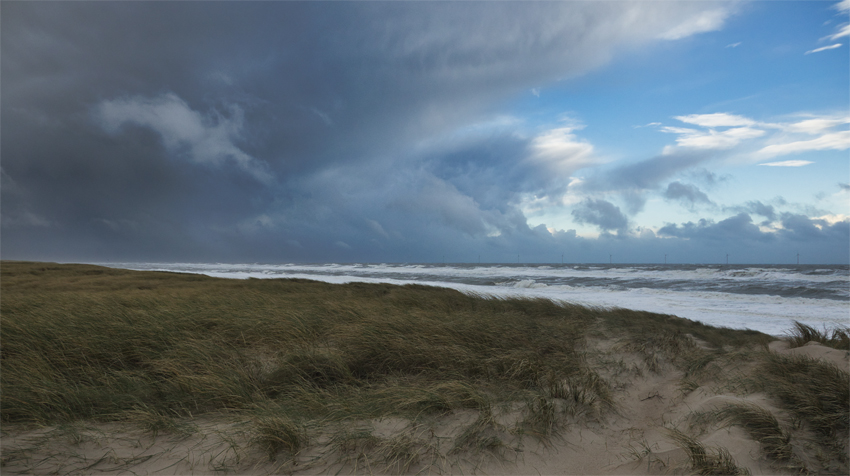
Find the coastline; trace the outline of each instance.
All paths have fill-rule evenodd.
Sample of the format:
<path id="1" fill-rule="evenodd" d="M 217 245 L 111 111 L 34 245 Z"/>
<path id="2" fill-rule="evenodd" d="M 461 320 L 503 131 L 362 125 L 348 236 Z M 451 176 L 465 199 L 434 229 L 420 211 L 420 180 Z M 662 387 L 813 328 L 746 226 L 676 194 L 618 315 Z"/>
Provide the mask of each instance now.
<path id="1" fill-rule="evenodd" d="M 593 307 L 613 307 L 675 315 L 715 326 L 757 330 L 779 338 L 798 321 L 817 328 L 850 326 L 850 270 L 847 266 L 825 265 L 808 265 L 793 267 L 757 265 L 712 266 L 706 265 L 525 265 L 509 264 L 493 265 L 459 264 L 290 264 L 114 263 L 109 266 L 126 269 L 188 272 L 223 278 L 248 279 L 268 279 L 285 278 L 308 279 L 337 284 L 356 282 L 379 284 L 419 284 L 449 288 L 473 295 L 504 297 L 538 297 Z"/>

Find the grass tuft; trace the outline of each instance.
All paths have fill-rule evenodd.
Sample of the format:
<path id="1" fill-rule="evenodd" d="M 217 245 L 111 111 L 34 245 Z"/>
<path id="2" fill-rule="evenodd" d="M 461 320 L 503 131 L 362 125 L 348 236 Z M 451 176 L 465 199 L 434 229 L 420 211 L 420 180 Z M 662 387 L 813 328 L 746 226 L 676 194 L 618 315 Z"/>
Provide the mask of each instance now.
<path id="1" fill-rule="evenodd" d="M 270 461 L 274 461 L 279 453 L 285 451 L 289 457 L 294 457 L 307 443 L 307 438 L 305 428 L 284 415 L 267 413 L 256 416 L 253 420 L 255 432 L 251 442 L 267 454 Z"/>
<path id="2" fill-rule="evenodd" d="M 727 450 L 721 447 L 715 448 L 707 448 L 699 441 L 675 429 L 668 429 L 668 436 L 672 441 L 685 450 L 688 456 L 690 469 L 692 474 L 701 475 L 749 475 L 750 471 L 745 468 L 739 468 Z"/>
<path id="3" fill-rule="evenodd" d="M 718 411 L 717 418 L 728 424 L 740 426 L 755 440 L 759 442 L 767 455 L 775 460 L 787 462 L 791 460 L 793 456 L 789 433 L 781 428 L 773 414 L 764 408 L 754 404 L 735 404 L 726 406 Z"/>
<path id="4" fill-rule="evenodd" d="M 184 415 L 155 410 L 143 406 L 126 412 L 122 415 L 126 421 L 137 425 L 143 429 L 152 433 L 155 438 L 160 432 L 185 438 L 195 433 L 198 428 L 186 419 Z"/>
<path id="5" fill-rule="evenodd" d="M 789 341 L 792 348 L 802 346 L 810 342 L 816 342 L 832 348 L 850 351 L 850 328 L 846 327 L 838 327 L 831 329 L 826 329 L 820 331 L 811 326 L 795 321 L 794 322 L 794 327 L 789 334 Z"/>
<path id="6" fill-rule="evenodd" d="M 768 353 L 759 369 L 759 382 L 767 393 L 775 398 L 788 410 L 801 419 L 809 423 L 814 431 L 825 438 L 846 440 L 850 427 L 850 373 L 825 361 L 802 356 L 789 356 L 773 353 Z"/>

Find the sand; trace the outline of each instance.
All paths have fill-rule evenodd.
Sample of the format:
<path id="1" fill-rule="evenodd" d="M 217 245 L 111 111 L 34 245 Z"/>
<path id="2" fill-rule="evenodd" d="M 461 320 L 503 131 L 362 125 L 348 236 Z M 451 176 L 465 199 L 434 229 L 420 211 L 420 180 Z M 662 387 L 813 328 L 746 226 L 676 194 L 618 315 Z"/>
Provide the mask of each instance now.
<path id="1" fill-rule="evenodd" d="M 688 417 L 694 412 L 711 410 L 732 402 L 754 402 L 781 417 L 785 414 L 760 393 L 747 394 L 734 384 L 734 376 L 747 370 L 753 361 L 726 361 L 718 379 L 693 389 L 682 390 L 683 372 L 667 365 L 656 372 L 635 372 L 642 364 L 635 356 L 618 351 L 614 341 L 591 342 L 588 361 L 608 371 L 606 377 L 615 384 L 616 409 L 600 416 L 578 414 L 550 438 L 511 434 L 507 429 L 519 419 L 519 410 L 507 408 L 497 414 L 502 445 L 477 452 L 452 453 L 450 442 L 478 419 L 477 411 L 463 410 L 415 424 L 396 418 L 352 423 L 352 427 L 367 429 L 382 443 L 367 449 L 373 457 L 360 457 L 364 447 L 353 446 L 341 454 L 320 431 L 312 435 L 311 444 L 292 459 L 282 455 L 273 461 L 251 444 L 250 422 L 228 415 L 207 415 L 192 420 L 192 434 L 153 434 L 122 423 L 81 423 L 41 428 L 7 425 L 2 428 L 2 474 L 223 474 L 390 474 L 405 473 L 450 474 L 686 474 L 688 454 L 671 441 L 667 428 L 688 428 Z M 746 468 L 754 475 L 787 473 L 767 459 L 757 443 L 739 427 L 708 426 L 698 438 L 706 447 L 725 447 L 739 467 Z M 769 345 L 770 352 L 804 355 L 828 361 L 844 369 L 850 368 L 850 354 L 814 343 L 792 349 L 782 340 Z"/>

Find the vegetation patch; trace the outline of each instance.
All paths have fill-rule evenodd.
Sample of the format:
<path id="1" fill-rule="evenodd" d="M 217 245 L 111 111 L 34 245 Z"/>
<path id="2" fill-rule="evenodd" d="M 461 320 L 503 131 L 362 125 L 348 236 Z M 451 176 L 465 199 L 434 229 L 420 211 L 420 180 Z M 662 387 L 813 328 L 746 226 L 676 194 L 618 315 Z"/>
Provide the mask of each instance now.
<path id="1" fill-rule="evenodd" d="M 747 361 L 752 369 L 746 391 L 762 391 L 799 423 L 790 427 L 754 405 L 720 409 L 716 421 L 743 427 L 773 460 L 788 462 L 808 450 L 795 445 L 795 431 L 810 431 L 829 471 L 846 469 L 846 434 L 850 432 L 848 371 L 819 361 L 769 353 L 765 344 L 773 338 L 757 332 L 715 328 L 677 317 L 622 309 L 597 309 L 542 299 L 488 298 L 436 287 L 353 283 L 337 285 L 298 279 L 232 280 L 185 274 L 120 270 L 85 265 L 3 262 L 0 282 L 2 323 L 0 354 L 0 415 L 4 428 L 54 428 L 12 448 L 4 448 L 1 464 L 18 472 L 89 472 L 106 468 L 130 469 L 138 458 L 158 459 L 151 454 L 80 456 L 77 464 L 37 458 L 37 446 L 49 440 L 100 448 L 112 435 L 95 436 L 92 425 L 130 424 L 152 438 L 168 434 L 172 445 L 207 448 L 200 465 L 230 473 L 263 466 L 268 473 L 289 472 L 316 465 L 360 472 L 465 472 L 455 461 L 471 462 L 472 467 L 521 454 L 523 446 L 546 447 L 578 426 L 603 430 L 611 419 L 624 417 L 618 407 L 624 403 L 670 405 L 675 396 L 654 393 L 629 394 L 628 386 L 642 379 L 666 380 L 665 371 L 681 384 L 676 399 L 724 378 L 722 370 L 732 360 Z M 672 432 L 669 437 L 688 452 L 692 471 L 702 474 L 744 474 L 721 448 L 706 448 L 685 434 Z M 213 430 L 197 422 L 203 418 L 226 419 L 229 430 Z M 841 346 L 842 334 L 824 331 L 820 336 Z M 434 423 L 461 420 L 450 432 Z M 799 339 L 817 338 L 799 324 Z M 606 342 L 606 348 L 589 348 L 589 342 Z"/>
<path id="2" fill-rule="evenodd" d="M 844 327 L 839 327 L 828 329 L 818 330 L 811 326 L 795 321 L 794 327 L 789 334 L 789 342 L 792 348 L 802 346 L 810 342 L 816 342 L 832 348 L 850 351 L 850 328 Z"/>

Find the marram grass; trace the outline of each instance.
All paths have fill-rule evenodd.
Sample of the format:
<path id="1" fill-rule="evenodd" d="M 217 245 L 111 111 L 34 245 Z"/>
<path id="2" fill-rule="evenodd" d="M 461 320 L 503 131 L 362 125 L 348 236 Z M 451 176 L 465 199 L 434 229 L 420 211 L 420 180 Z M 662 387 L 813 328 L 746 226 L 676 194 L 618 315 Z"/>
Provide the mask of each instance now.
<path id="1" fill-rule="evenodd" d="M 0 305 L 0 417 L 3 423 L 45 424 L 69 429 L 85 422 L 122 421 L 156 432 L 187 436 L 198 430 L 191 422 L 203 414 L 225 414 L 250 423 L 250 441 L 271 460 L 288 461 L 324 435 L 339 461 L 392 472 L 426 470 L 430 462 L 450 454 L 505 456 L 516 450 L 512 438 L 528 435 L 544 441 L 581 418 L 600 418 L 616 409 L 616 371 L 587 361 L 589 339 L 618 340 L 615 350 L 637 355 L 636 376 L 671 367 L 689 381 L 691 390 L 718 370 L 715 362 L 730 358 L 730 351 L 765 348 L 771 337 L 757 332 L 715 328 L 677 317 L 619 309 L 599 309 L 535 299 L 501 299 L 472 296 L 444 288 L 355 283 L 340 285 L 293 279 L 231 280 L 186 274 L 121 270 L 85 265 L 2 262 Z M 789 359 L 764 352 L 755 385 L 819 436 L 832 456 L 845 469 L 843 450 L 848 429 L 847 371 L 804 359 Z M 457 412 L 472 412 L 478 417 L 441 450 L 417 432 L 428 434 L 422 422 Z M 692 447 L 693 471 L 739 472 L 724 452 Z M 370 422 L 396 417 L 408 422 L 410 431 L 384 436 L 371 433 Z M 762 440 L 777 460 L 787 456 L 786 439 L 756 430 L 752 437 Z M 506 407 L 518 415 L 515 423 L 498 422 Z M 728 414 L 742 425 L 754 416 Z M 687 447 L 691 443 L 674 434 L 673 438 Z"/>
<path id="2" fill-rule="evenodd" d="M 148 415 L 196 415 L 213 411 L 247 411 L 269 401 L 285 401 L 299 418 L 353 418 L 400 414 L 409 416 L 488 406 L 490 402 L 514 398 L 516 392 L 570 396 L 587 405 L 607 401 L 606 390 L 578 355 L 594 316 L 584 308 L 563 306 L 545 300 L 487 299 L 433 287 L 351 284 L 342 286 L 301 280 L 225 280 L 185 274 L 125 271 L 91 266 L 4 262 L 2 268 L 2 421 L 48 423 L 88 419 L 105 421 L 138 418 L 142 407 Z"/>

